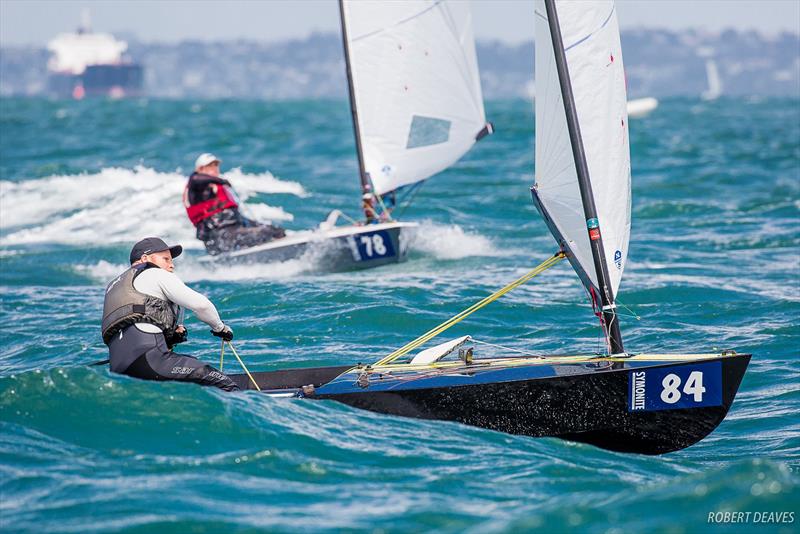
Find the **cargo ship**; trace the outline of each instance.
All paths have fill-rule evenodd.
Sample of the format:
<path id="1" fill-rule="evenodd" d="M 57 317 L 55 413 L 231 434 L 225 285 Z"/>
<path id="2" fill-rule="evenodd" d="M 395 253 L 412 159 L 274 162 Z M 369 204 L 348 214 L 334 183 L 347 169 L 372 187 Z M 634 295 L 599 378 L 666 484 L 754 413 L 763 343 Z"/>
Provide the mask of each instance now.
<path id="1" fill-rule="evenodd" d="M 91 31 L 88 14 L 84 11 L 81 24 L 75 32 L 59 34 L 48 43 L 48 49 L 52 54 L 48 62 L 48 91 L 53 97 L 81 99 L 88 97 L 102 97 L 119 98 L 143 95 L 143 67 L 124 55 L 128 46 L 126 42 L 118 40 L 108 33 L 95 33 Z"/>

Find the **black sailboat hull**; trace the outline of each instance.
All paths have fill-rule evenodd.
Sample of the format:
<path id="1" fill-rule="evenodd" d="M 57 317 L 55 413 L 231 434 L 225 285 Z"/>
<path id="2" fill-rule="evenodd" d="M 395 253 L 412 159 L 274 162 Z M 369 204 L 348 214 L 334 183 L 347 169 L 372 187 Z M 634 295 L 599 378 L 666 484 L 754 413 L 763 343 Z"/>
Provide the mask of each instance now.
<path id="1" fill-rule="evenodd" d="M 608 361 L 522 366 L 474 365 L 436 369 L 370 373 L 346 367 L 289 370 L 253 374 L 262 389 L 287 391 L 309 385 L 315 386 L 297 392 L 297 396 L 333 400 L 369 411 L 407 417 L 452 421 L 506 433 L 539 437 L 547 436 L 591 444 L 612 451 L 646 454 L 661 454 L 686 448 L 704 438 L 720 424 L 729 410 L 750 359 L 750 355 L 733 355 L 710 360 L 672 361 L 651 361 L 647 363 L 613 365 Z M 706 397 L 714 397 L 710 405 L 701 403 L 696 407 L 672 408 L 658 399 L 659 391 L 655 391 L 651 408 L 634 409 L 636 390 L 635 373 L 685 377 L 693 372 L 706 372 Z M 235 379 L 247 388 L 246 376 L 238 375 Z M 691 402 L 692 395 L 677 393 L 685 397 L 681 402 Z"/>

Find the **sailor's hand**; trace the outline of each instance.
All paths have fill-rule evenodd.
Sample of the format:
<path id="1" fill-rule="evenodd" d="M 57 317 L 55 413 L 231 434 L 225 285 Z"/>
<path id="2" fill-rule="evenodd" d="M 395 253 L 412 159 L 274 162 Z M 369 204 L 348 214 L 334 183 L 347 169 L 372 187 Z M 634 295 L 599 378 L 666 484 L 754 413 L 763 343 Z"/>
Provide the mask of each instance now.
<path id="1" fill-rule="evenodd" d="M 223 325 L 222 329 L 218 331 L 211 331 L 214 336 L 222 338 L 225 341 L 229 342 L 233 340 L 234 336 L 232 329 L 227 325 Z"/>
<path id="2" fill-rule="evenodd" d="M 171 348 L 175 345 L 187 341 L 188 337 L 186 328 L 182 324 L 175 329 L 175 330 L 166 340 L 168 348 Z"/>
<path id="3" fill-rule="evenodd" d="M 185 342 L 188 338 L 188 332 L 184 325 L 179 325 L 176 329 L 173 338 L 173 343 L 176 344 Z"/>

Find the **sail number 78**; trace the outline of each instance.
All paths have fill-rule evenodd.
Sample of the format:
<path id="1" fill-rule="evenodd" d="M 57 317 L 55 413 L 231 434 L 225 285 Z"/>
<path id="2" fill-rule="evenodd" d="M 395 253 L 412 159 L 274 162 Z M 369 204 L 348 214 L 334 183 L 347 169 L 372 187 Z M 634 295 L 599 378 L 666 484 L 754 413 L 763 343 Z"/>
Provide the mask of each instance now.
<path id="1" fill-rule="evenodd" d="M 375 234 L 371 235 L 360 236 L 360 242 L 364 247 L 367 257 L 372 257 L 373 255 L 384 256 L 387 251 L 383 238 L 380 234 Z"/>
<path id="2" fill-rule="evenodd" d="M 681 378 L 675 374 L 669 374 L 664 377 L 662 381 L 662 391 L 660 395 L 661 400 L 668 404 L 674 404 L 680 401 L 682 394 L 693 395 L 694 402 L 703 402 L 703 393 L 707 390 L 703 385 L 703 371 L 692 371 L 682 389 L 679 389 L 681 384 Z"/>

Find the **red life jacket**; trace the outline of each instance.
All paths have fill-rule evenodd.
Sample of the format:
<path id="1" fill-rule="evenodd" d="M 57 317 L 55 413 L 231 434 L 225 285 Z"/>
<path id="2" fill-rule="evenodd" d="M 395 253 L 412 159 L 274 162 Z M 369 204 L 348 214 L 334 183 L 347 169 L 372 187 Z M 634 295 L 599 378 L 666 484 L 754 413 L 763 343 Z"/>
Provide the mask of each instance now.
<path id="1" fill-rule="evenodd" d="M 226 209 L 235 208 L 239 207 L 232 192 L 229 191 L 227 186 L 220 185 L 216 185 L 216 195 L 210 199 L 191 205 L 188 198 L 188 182 L 183 194 L 183 201 L 189 218 L 195 226 L 209 217 Z"/>

